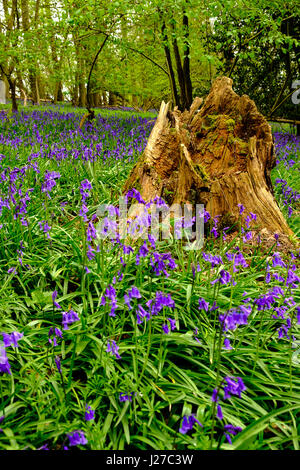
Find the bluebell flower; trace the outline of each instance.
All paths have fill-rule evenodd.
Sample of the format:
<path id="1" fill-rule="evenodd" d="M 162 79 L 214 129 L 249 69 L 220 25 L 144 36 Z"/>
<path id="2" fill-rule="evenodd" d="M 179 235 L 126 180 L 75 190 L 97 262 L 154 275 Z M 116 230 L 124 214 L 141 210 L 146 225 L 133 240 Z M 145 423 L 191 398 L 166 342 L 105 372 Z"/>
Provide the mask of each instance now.
<path id="1" fill-rule="evenodd" d="M 182 421 L 181 428 L 180 426 L 179 432 L 183 434 L 185 434 L 189 431 L 193 429 L 194 424 L 196 423 L 202 427 L 204 426 L 196 419 L 196 418 L 194 414 L 193 414 L 189 416 L 185 415 Z"/>
<path id="2" fill-rule="evenodd" d="M 168 318 L 168 320 L 170 323 L 170 327 L 172 331 L 176 328 L 176 321 L 174 319 L 170 318 Z M 164 324 L 162 327 L 163 330 L 165 334 L 168 334 L 170 331 L 168 324 Z"/>
<path id="3" fill-rule="evenodd" d="M 69 445 L 71 446 L 84 445 L 88 442 L 85 436 L 83 431 L 79 430 L 75 431 L 74 431 L 66 435 L 69 439 Z"/>
<path id="4" fill-rule="evenodd" d="M 216 415 L 219 420 L 222 420 L 223 418 L 223 414 L 221 406 L 218 404 L 217 407 L 217 413 Z"/>
<path id="5" fill-rule="evenodd" d="M 237 433 L 242 431 L 242 428 L 233 426 L 234 425 L 229 424 L 224 426 L 224 433 L 226 438 L 231 445 L 232 443 L 230 435 L 236 435 Z"/>
<path id="6" fill-rule="evenodd" d="M 224 392 L 224 400 L 231 398 L 231 395 L 236 395 L 240 398 L 241 398 L 241 394 L 246 388 L 241 378 L 239 377 L 238 376 L 237 378 L 228 376 L 224 379 L 227 385 L 223 386 Z"/>
<path id="7" fill-rule="evenodd" d="M 73 323 L 77 321 L 79 321 L 79 317 L 77 313 L 71 309 L 67 312 L 63 312 L 62 317 L 62 322 L 64 331 L 65 330 L 69 329 L 68 326 L 68 325 Z"/>
<path id="8" fill-rule="evenodd" d="M 4 346 L 0 344 L 0 372 L 5 373 L 11 374 L 11 369 L 10 371 L 11 366 L 10 365 L 6 354 L 6 350 Z"/>
<path id="9" fill-rule="evenodd" d="M 3 332 L 2 334 L 3 338 L 4 346 L 7 347 L 11 346 L 18 347 L 18 341 L 23 337 L 24 333 L 20 333 L 16 331 L 9 334 Z"/>
<path id="10" fill-rule="evenodd" d="M 52 298 L 53 304 L 56 308 L 60 309 L 62 308 L 56 301 L 57 296 L 58 294 L 57 290 L 54 290 L 52 294 Z"/>
<path id="11" fill-rule="evenodd" d="M 106 352 L 110 352 L 118 359 L 122 358 L 121 357 L 118 352 L 119 348 L 114 340 L 110 341 L 112 342 L 108 341 L 107 344 L 107 348 Z"/>
<path id="12" fill-rule="evenodd" d="M 119 401 L 121 402 L 130 401 L 130 402 L 132 401 L 132 397 L 134 393 L 135 392 L 130 392 L 132 393 L 120 393 L 119 396 Z"/>
<path id="13" fill-rule="evenodd" d="M 86 409 L 85 414 L 85 420 L 88 421 L 93 420 L 95 417 L 95 412 L 91 407 L 86 404 L 85 409 Z"/>
<path id="14" fill-rule="evenodd" d="M 242 204 L 238 204 L 239 212 L 240 216 L 244 211 L 245 209 L 243 205 Z"/>
<path id="15" fill-rule="evenodd" d="M 206 302 L 204 298 L 200 298 L 198 302 L 199 302 L 199 307 L 197 307 L 201 310 L 202 309 L 206 311 L 207 312 L 208 312 L 209 304 L 210 303 Z"/>
<path id="16" fill-rule="evenodd" d="M 61 372 L 61 361 L 59 357 L 60 356 L 56 356 L 55 359 L 55 363 L 58 371 L 61 375 L 62 370 Z"/>

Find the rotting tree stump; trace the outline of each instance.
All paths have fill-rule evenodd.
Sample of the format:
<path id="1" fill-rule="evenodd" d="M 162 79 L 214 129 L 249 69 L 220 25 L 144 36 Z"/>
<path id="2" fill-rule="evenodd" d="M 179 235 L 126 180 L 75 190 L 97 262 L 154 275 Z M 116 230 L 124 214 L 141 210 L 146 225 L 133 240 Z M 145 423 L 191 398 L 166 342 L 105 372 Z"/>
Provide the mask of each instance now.
<path id="1" fill-rule="evenodd" d="M 212 217 L 219 216 L 221 225 L 226 226 L 236 223 L 239 218 L 239 203 L 245 207 L 245 214 L 253 213 L 257 214 L 257 228 L 288 235 L 293 234 L 279 208 L 273 194 L 270 172 L 275 165 L 275 158 L 271 128 L 263 115 L 259 113 L 255 104 L 247 95 L 239 96 L 232 90 L 232 79 L 225 77 L 220 77 L 215 80 L 209 93 L 204 102 L 202 98 L 195 98 L 190 109 L 181 112 L 176 108 L 171 112 L 168 104 L 162 102 L 159 114 L 144 151 L 131 173 L 123 189 L 124 193 L 133 188 L 140 191 L 142 198 L 148 202 L 156 196 L 162 197 L 170 206 L 175 203 L 203 204 Z"/>

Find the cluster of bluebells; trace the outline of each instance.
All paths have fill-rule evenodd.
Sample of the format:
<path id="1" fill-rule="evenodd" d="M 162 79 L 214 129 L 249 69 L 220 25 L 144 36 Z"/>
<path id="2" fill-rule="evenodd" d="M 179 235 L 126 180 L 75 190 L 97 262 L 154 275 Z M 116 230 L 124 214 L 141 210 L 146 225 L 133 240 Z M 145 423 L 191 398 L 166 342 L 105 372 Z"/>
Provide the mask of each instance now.
<path id="1" fill-rule="evenodd" d="M 149 299 L 146 303 L 147 310 L 140 304 L 136 304 L 136 312 L 137 324 L 142 324 L 144 320 L 149 321 L 153 315 L 157 315 L 165 308 L 175 309 L 175 303 L 170 294 L 166 294 L 160 291 L 156 291 L 154 299 Z M 142 297 L 138 288 L 133 285 L 124 296 L 124 302 L 127 306 L 129 310 L 133 309 L 132 303 L 133 299 L 141 299 Z M 176 328 L 176 324 L 175 320 L 169 317 L 167 320 L 167 323 L 162 324 L 162 329 L 165 334 L 168 334 Z"/>
<path id="2" fill-rule="evenodd" d="M 299 136 L 294 135 L 285 133 L 274 133 L 275 146 L 276 154 L 277 159 L 275 160 L 278 166 L 282 161 L 286 168 L 293 171 L 298 171 L 296 156 L 299 152 L 300 142 Z M 275 179 L 275 185 L 276 191 L 279 195 L 284 205 L 288 211 L 288 218 L 293 214 L 293 207 L 295 207 L 300 197 L 300 193 L 293 189 L 289 186 L 287 181 L 282 178 Z M 295 159 L 291 158 L 294 153 Z"/>
<path id="3" fill-rule="evenodd" d="M 225 313 L 219 315 L 219 319 L 223 332 L 225 333 L 229 331 L 234 331 L 238 326 L 243 325 L 248 325 L 248 318 L 251 313 L 252 309 L 251 304 L 246 305 L 241 305 L 235 308 L 231 308 Z M 232 349 L 229 338 L 225 337 L 224 342 L 224 349 Z"/>
<path id="4" fill-rule="evenodd" d="M 58 338 L 62 339 L 63 337 L 62 331 L 57 327 L 50 327 L 48 334 L 48 339 L 49 343 L 55 347 L 58 345 Z"/>
<path id="5" fill-rule="evenodd" d="M 79 211 L 79 215 L 82 217 L 85 222 L 88 222 L 87 214 L 88 210 L 88 208 L 86 204 L 86 199 L 90 196 L 90 192 L 92 188 L 92 186 L 90 182 L 86 179 L 81 182 L 81 184 L 79 189 L 81 196 L 81 206 Z"/>
<path id="6" fill-rule="evenodd" d="M 159 276 L 163 273 L 165 277 L 170 277 L 170 273 L 166 270 L 169 269 L 174 270 L 177 266 L 174 259 L 172 257 L 170 253 L 165 253 L 153 252 L 150 259 L 150 263 L 154 272 L 157 276 Z"/>
<path id="7" fill-rule="evenodd" d="M 7 357 L 6 348 L 10 347 L 11 346 L 15 348 L 19 347 L 18 341 L 22 338 L 24 334 L 16 331 L 15 331 L 11 333 L 7 333 L 3 332 L 2 335 L 3 341 L 4 342 L 0 341 L 0 372 L 2 373 L 6 373 L 11 375 L 11 367 Z"/>
<path id="8" fill-rule="evenodd" d="M 74 310 L 70 309 L 69 311 L 65 312 L 62 313 L 62 323 L 64 331 L 69 329 L 69 325 L 75 323 L 73 322 L 79 321 L 79 317 L 77 313 Z"/>
<path id="9" fill-rule="evenodd" d="M 104 306 L 106 305 L 109 300 L 110 302 L 110 311 L 109 316 L 115 316 L 115 312 L 117 308 L 117 301 L 116 292 L 115 288 L 111 285 L 109 285 L 106 290 L 104 294 L 101 298 L 101 300 L 100 305 Z"/>
<path id="10" fill-rule="evenodd" d="M 134 299 L 140 299 L 141 297 L 141 295 L 138 288 L 134 286 L 132 286 L 128 291 L 128 293 L 124 295 L 124 302 L 127 306 L 129 310 L 132 310 L 133 306 L 132 308 L 131 301 Z"/>
<path id="11" fill-rule="evenodd" d="M 109 165 L 111 160 L 132 160 L 143 150 L 152 125 L 142 118 L 133 117 L 128 119 L 130 142 L 123 140 L 124 129 L 117 117 L 107 120 L 98 115 L 95 124 L 86 123 L 83 131 L 73 123 L 79 118 L 74 114 L 65 114 L 46 111 L 32 113 L 30 118 L 24 114 L 12 117 L 17 124 L 20 119 L 22 132 L 17 130 L 13 136 L 5 135 L 5 131 L 1 131 L 0 144 L 8 149 L 18 149 L 23 146 L 34 148 L 38 145 L 39 151 L 28 158 L 28 162 L 24 167 L 10 169 L 4 166 L 5 155 L 0 155 L 0 216 L 5 224 L 0 224 L 0 230 L 5 231 L 7 226 L 5 222 L 7 214 L 11 211 L 15 220 L 19 219 L 22 227 L 28 227 L 29 220 L 28 211 L 32 198 L 36 193 L 36 186 L 50 200 L 60 175 L 57 171 L 46 171 L 42 178 L 38 177 L 40 170 L 37 162 L 38 158 L 51 160 L 58 165 L 64 160 L 73 165 L 78 159 L 84 162 L 101 160 L 104 165 Z M 278 329 L 279 338 L 289 338 L 288 333 L 291 326 L 289 311 L 296 304 L 291 294 L 286 295 L 286 289 L 296 289 L 300 280 L 293 267 L 284 263 L 279 254 L 275 253 L 272 260 L 272 266 L 267 269 L 266 281 L 267 285 L 274 279 L 283 285 L 270 288 L 267 293 L 253 300 L 259 312 L 269 308 L 274 320 L 283 320 L 287 322 Z M 175 303 L 169 294 L 157 291 L 154 298 L 147 301 L 146 307 L 136 302 L 142 297 L 138 289 L 133 285 L 124 296 L 124 302 L 130 311 L 136 308 L 137 323 L 141 323 L 160 313 L 165 308 L 174 309 Z M 176 269 L 176 263 L 170 253 L 159 253 L 156 249 L 155 239 L 148 234 L 148 245 L 145 240 L 136 253 L 136 266 L 149 255 L 149 265 L 156 276 L 169 277 L 172 270 Z M 90 262 L 96 257 L 93 242 L 98 236 L 94 225 L 95 216 L 88 220 L 87 199 L 91 196 L 92 184 L 86 178 L 80 185 L 81 205 L 79 213 L 86 225 L 87 257 Z M 224 334 L 234 330 L 240 325 L 246 325 L 252 306 L 245 304 L 228 310 L 225 314 L 220 314 L 219 318 Z M 18 341 L 24 335 L 17 332 L 2 334 L 3 340 L 0 344 L 0 373 L 11 373 L 6 351 L 9 346 L 18 347 Z M 114 286 L 123 279 L 120 270 L 101 298 L 101 305 L 110 305 L 110 316 L 115 316 L 117 305 L 117 290 Z M 223 401 L 235 396 L 240 397 L 245 388 L 241 378 L 226 377 L 223 382 Z M 277 180 L 276 185 L 282 189 L 282 196 L 291 216 L 293 204 L 299 199 L 300 195 L 289 187 L 285 180 Z M 130 235 L 140 234 L 150 226 L 150 216 L 146 211 L 127 227 Z M 237 273 L 248 268 L 248 264 L 238 249 L 235 253 L 225 253 L 224 257 L 232 263 L 233 272 Z M 88 442 L 83 431 L 78 430 L 68 434 L 70 446 L 84 445 Z M 191 430 L 195 423 L 202 426 L 193 414 L 184 417 L 179 431 L 184 434 Z M 252 213 L 243 218 L 245 225 L 242 229 L 245 242 L 251 238 L 251 223 L 256 221 L 256 215 Z M 223 285 L 236 284 L 229 271 L 222 269 L 212 284 L 218 283 Z M 67 330 L 71 324 L 79 320 L 78 314 L 72 310 L 62 313 L 63 330 Z M 204 263 L 209 263 L 211 268 L 216 268 L 223 264 L 222 256 L 202 253 Z M 62 337 L 62 331 L 57 327 L 51 327 L 48 333 L 48 340 L 55 348 Z M 107 352 L 120 359 L 119 348 L 114 339 L 107 342 Z M 224 430 L 227 440 L 231 443 L 231 437 L 242 429 L 226 423 Z M 217 418 L 223 421 L 223 414 L 220 402 L 220 390 L 214 390 L 213 401 L 217 402 Z M 165 335 L 176 328 L 176 321 L 168 316 L 166 322 L 161 326 Z M 150 203 L 146 204 L 137 190 L 132 189 L 126 197 L 135 199 L 149 209 Z M 60 144 L 50 145 L 49 136 L 42 132 L 45 124 L 52 127 L 52 134 Z M 218 308 L 215 304 L 211 307 L 202 297 L 199 301 L 199 308 L 205 312 L 212 311 Z M 116 231 L 116 224 L 106 218 L 104 230 L 112 236 Z M 41 231 L 49 238 L 51 227 L 46 219 L 38 223 Z M 34 188 L 24 188 L 25 176 L 33 173 Z M 86 405 L 84 418 L 89 421 L 94 419 L 95 413 L 90 406 Z M 212 220 L 213 226 L 211 232 L 216 239 L 218 235 L 218 216 Z M 132 247 L 124 245 L 117 241 L 124 254 L 129 256 L 134 251 Z M 19 265 L 23 265 L 24 244 L 17 250 Z M 119 401 L 132 401 L 132 393 L 120 393 Z M 56 290 L 52 297 L 54 308 L 63 309 L 56 301 L 57 295 Z M 57 369 L 61 374 L 61 362 L 59 356 L 54 356 Z M 207 223 L 211 218 L 208 212 L 204 211 L 204 222 Z M 296 306 L 297 322 L 300 323 L 300 308 Z M 117 208 L 111 208 L 110 215 L 118 215 Z M 271 271 L 275 268 L 285 270 L 287 274 Z M 159 198 L 154 201 L 162 207 L 164 202 Z M 291 167 L 295 167 L 295 161 L 289 160 L 287 164 Z M 244 207 L 239 204 L 239 212 L 242 217 Z M 230 348 L 229 340 L 225 338 L 225 347 Z M 10 268 L 8 272 L 15 273 L 17 268 Z M 198 341 L 198 333 L 196 328 L 194 338 Z M 193 267 L 193 278 L 197 268 Z M 113 137 L 113 145 L 108 137 Z M 122 256 L 121 265 L 125 267 Z M 197 272 L 201 270 L 198 263 Z M 73 124 L 68 128 L 69 121 Z"/>
<path id="12" fill-rule="evenodd" d="M 218 389 L 214 388 L 211 401 L 217 404 L 217 411 L 216 416 L 221 422 L 224 418 L 222 408 L 219 402 L 221 399 L 220 394 L 223 390 L 223 400 L 229 400 L 233 396 L 241 397 L 242 392 L 246 390 L 245 385 L 240 377 L 234 377 L 226 376 L 222 382 L 220 387 Z M 224 434 L 228 442 L 232 444 L 230 435 L 235 435 L 243 430 L 239 427 L 235 427 L 230 424 L 226 424 L 228 425 L 224 425 Z"/>
<path id="13" fill-rule="evenodd" d="M 227 252 L 225 254 L 228 260 L 233 262 L 233 272 L 239 272 L 240 269 L 243 268 L 245 269 L 249 267 L 249 265 L 246 261 L 243 255 L 239 250 L 239 247 L 236 247 L 236 251 L 235 253 Z"/>
<path id="14" fill-rule="evenodd" d="M 281 198 L 284 205 L 287 209 L 288 217 L 289 218 L 292 216 L 293 212 L 293 208 L 299 200 L 300 198 L 300 193 L 295 190 L 294 190 L 289 186 L 288 185 L 287 181 L 283 179 L 276 179 L 275 182 L 275 186 L 279 189 Z"/>
<path id="15" fill-rule="evenodd" d="M 48 239 L 50 239 L 50 235 L 49 233 L 52 227 L 50 226 L 46 220 L 41 220 L 43 221 L 38 222 L 40 230 L 45 234 Z"/>
<path id="16" fill-rule="evenodd" d="M 281 321 L 282 323 L 277 329 L 279 339 L 290 339 L 289 331 L 292 326 L 292 315 L 296 310 L 296 317 L 298 314 L 298 308 L 294 299 L 292 291 L 298 287 L 299 287 L 300 278 L 295 272 L 297 268 L 294 262 L 296 256 L 291 253 L 291 262 L 285 262 L 277 251 L 272 256 L 271 265 L 267 262 L 265 284 L 270 284 L 272 279 L 281 284 L 270 287 L 266 293 L 259 296 L 254 300 L 254 305 L 256 305 L 258 311 L 270 311 L 272 318 L 277 321 Z"/>
<path id="17" fill-rule="evenodd" d="M 209 307 L 209 302 L 205 301 L 205 299 L 204 298 L 200 298 L 198 301 L 198 306 L 199 310 L 204 310 L 206 312 L 210 311 L 211 312 L 212 312 L 218 309 L 219 307 L 217 306 L 215 300 L 211 307 Z"/>
<path id="18" fill-rule="evenodd" d="M 215 280 L 211 281 L 211 284 L 214 284 L 218 282 L 223 285 L 232 284 L 232 285 L 236 285 L 236 282 L 232 276 L 229 272 L 223 269 L 219 271 L 219 273 L 217 278 Z"/>
<path id="19" fill-rule="evenodd" d="M 147 317 L 149 319 L 153 315 L 157 315 L 165 308 L 175 309 L 175 303 L 170 294 L 165 295 L 163 292 L 157 291 L 154 299 L 148 300 L 146 304 L 149 310 Z M 168 323 L 163 324 L 162 329 L 165 334 L 168 334 L 176 328 L 176 321 L 168 316 Z"/>
<path id="20" fill-rule="evenodd" d="M 86 445 L 88 442 L 83 431 L 79 430 L 77 430 L 67 434 L 67 436 L 69 439 L 69 446 L 75 446 L 82 445 Z"/>
<path id="21" fill-rule="evenodd" d="M 285 165 L 289 168 L 293 167 L 295 165 L 295 161 L 290 159 L 291 154 L 295 154 L 299 153 L 300 147 L 300 140 L 299 136 L 287 133 L 274 132 L 274 137 L 276 156 L 276 165 L 283 161 Z"/>
<path id="22" fill-rule="evenodd" d="M 171 329 L 171 331 L 175 330 L 176 326 L 176 321 L 174 319 L 170 318 L 166 319 L 168 320 L 169 324 L 167 323 L 163 324 L 162 328 L 164 333 L 167 334 L 169 334 Z"/>
<path id="23" fill-rule="evenodd" d="M 118 351 L 119 351 L 119 347 L 115 341 L 113 340 L 107 342 L 107 347 L 106 352 L 108 352 L 115 356 L 117 360 L 118 359 L 121 359 L 121 357 Z"/>
<path id="24" fill-rule="evenodd" d="M 56 185 L 56 179 L 59 179 L 61 176 L 59 172 L 51 171 L 46 170 L 44 177 L 44 182 L 43 182 L 41 187 L 41 191 L 45 193 L 48 198 L 51 199 L 50 193 L 52 190 Z"/>

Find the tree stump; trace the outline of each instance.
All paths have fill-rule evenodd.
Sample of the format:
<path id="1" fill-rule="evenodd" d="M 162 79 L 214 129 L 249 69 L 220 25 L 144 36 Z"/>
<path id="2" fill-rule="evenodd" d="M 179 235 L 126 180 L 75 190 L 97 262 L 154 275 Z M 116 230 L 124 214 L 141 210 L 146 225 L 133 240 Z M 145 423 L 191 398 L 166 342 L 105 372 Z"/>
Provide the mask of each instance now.
<path id="1" fill-rule="evenodd" d="M 293 234 L 286 222 L 274 198 L 270 172 L 275 165 L 275 159 L 271 127 L 263 116 L 258 111 L 255 104 L 247 95 L 239 96 L 232 90 L 232 79 L 220 76 L 213 84 L 210 92 L 204 101 L 197 96 L 188 111 L 180 112 L 176 107 L 172 112 L 169 108 L 169 103 L 162 102 L 160 111 L 144 152 L 133 169 L 124 187 L 124 193 L 133 188 L 139 190 L 143 199 L 148 202 L 156 196 L 162 197 L 170 206 L 175 203 L 203 204 L 212 217 L 219 216 L 222 226 L 234 224 L 240 218 L 238 204 L 245 206 L 245 214 L 255 213 L 257 217 L 257 225 L 259 229 L 265 228 L 274 233 Z"/>

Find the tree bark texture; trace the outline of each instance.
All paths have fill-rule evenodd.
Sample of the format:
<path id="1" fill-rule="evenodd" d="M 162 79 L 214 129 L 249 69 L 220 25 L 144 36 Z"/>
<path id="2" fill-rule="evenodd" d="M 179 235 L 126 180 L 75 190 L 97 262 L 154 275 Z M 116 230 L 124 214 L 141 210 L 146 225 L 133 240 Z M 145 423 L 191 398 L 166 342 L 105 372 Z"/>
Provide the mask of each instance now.
<path id="1" fill-rule="evenodd" d="M 139 190 L 144 200 L 148 202 L 156 196 L 160 196 L 170 205 L 177 203 L 203 204 L 212 217 L 220 216 L 219 220 L 222 226 L 228 226 L 238 222 L 240 217 L 238 204 L 242 204 L 245 208 L 244 214 L 255 213 L 257 217 L 257 229 L 265 228 L 276 233 L 293 234 L 286 222 L 274 197 L 270 174 L 271 169 L 276 165 L 271 127 L 263 116 L 258 111 L 255 104 L 247 95 L 239 96 L 232 90 L 232 80 L 227 77 L 220 77 L 215 80 L 209 93 L 204 102 L 202 98 L 195 98 L 189 110 L 180 112 L 176 106 L 171 112 L 168 104 L 162 102 L 159 114 L 143 154 L 132 171 L 123 189 L 125 194 L 131 187 Z"/>

